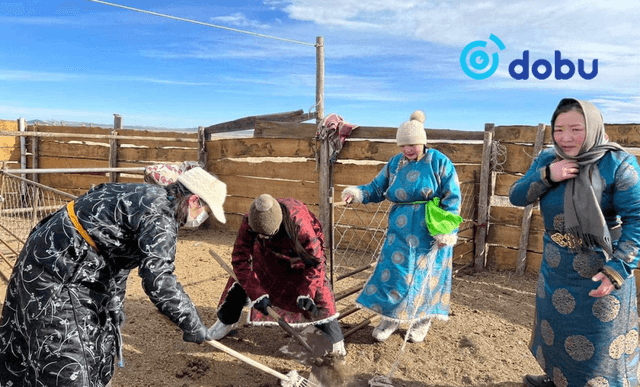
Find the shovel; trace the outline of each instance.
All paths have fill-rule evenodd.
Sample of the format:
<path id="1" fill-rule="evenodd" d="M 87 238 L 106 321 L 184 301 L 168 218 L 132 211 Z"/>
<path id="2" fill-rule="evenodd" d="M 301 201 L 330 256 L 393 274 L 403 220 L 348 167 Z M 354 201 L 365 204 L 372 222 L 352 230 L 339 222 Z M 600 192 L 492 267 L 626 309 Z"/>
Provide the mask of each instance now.
<path id="1" fill-rule="evenodd" d="M 313 353 L 314 351 L 300 335 L 272 308 L 269 306 L 267 309 L 268 315 L 279 324 L 282 328 L 299 342 L 309 353 Z M 221 266 L 230 275 L 234 278 L 235 281 L 239 281 L 233 271 L 219 255 L 211 249 L 209 251 L 212 256 Z"/>

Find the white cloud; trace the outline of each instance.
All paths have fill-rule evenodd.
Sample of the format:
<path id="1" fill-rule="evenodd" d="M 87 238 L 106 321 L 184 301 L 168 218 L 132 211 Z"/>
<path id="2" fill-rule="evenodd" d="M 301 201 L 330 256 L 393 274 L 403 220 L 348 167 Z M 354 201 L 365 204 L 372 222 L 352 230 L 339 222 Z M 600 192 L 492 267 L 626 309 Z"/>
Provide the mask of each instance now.
<path id="1" fill-rule="evenodd" d="M 61 82 L 84 81 L 104 81 L 127 82 L 137 82 L 152 83 L 170 85 L 199 86 L 207 86 L 211 83 L 167 79 L 137 76 L 121 75 L 115 75 L 67 73 L 27 71 L 5 70 L 0 70 L 0 81 L 40 82 Z M 86 70 L 78 69 L 83 72 Z"/>
<path id="2" fill-rule="evenodd" d="M 628 97 L 623 98 L 612 96 L 603 96 L 598 98 L 589 100 L 600 108 L 606 123 L 640 123 L 640 96 Z"/>
<path id="3" fill-rule="evenodd" d="M 247 18 L 242 12 L 237 12 L 230 15 L 224 16 L 219 16 L 209 18 L 213 22 L 217 22 L 235 26 L 238 27 L 248 27 L 253 28 L 266 29 L 270 27 L 268 24 L 261 23 L 260 21 Z"/>

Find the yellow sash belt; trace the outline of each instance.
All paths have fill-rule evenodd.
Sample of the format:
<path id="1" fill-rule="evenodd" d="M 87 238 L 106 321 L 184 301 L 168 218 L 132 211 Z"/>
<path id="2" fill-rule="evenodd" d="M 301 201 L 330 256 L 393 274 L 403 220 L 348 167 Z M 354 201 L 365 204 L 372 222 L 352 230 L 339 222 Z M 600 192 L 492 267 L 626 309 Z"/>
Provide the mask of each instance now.
<path id="1" fill-rule="evenodd" d="M 74 201 L 71 201 L 66 205 L 69 217 L 71 221 L 77 230 L 86 242 L 92 247 L 93 247 L 96 252 L 98 251 L 96 244 L 80 223 L 75 213 L 74 208 Z"/>

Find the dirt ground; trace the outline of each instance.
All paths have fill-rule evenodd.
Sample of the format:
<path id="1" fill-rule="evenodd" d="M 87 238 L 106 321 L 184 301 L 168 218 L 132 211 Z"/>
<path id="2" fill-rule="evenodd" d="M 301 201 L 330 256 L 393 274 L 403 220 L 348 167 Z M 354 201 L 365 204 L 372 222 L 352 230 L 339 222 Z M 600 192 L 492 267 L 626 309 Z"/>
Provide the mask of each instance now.
<path id="1" fill-rule="evenodd" d="M 435 321 L 424 343 L 407 343 L 403 353 L 401 349 L 405 331 L 403 327 L 384 343 L 377 343 L 371 336 L 375 321 L 345 338 L 347 353 L 345 368 L 350 379 L 345 385 L 366 387 L 368 380 L 377 375 L 388 375 L 397 360 L 397 367 L 391 378 L 394 387 L 455 386 L 520 386 L 522 377 L 525 373 L 539 373 L 540 369 L 527 348 L 533 319 L 536 278 L 531 276 L 519 277 L 512 273 L 488 272 L 474 275 L 462 273 L 463 269 L 453 278 L 452 313 L 448 322 Z M 112 383 L 114 387 L 135 386 L 218 387 L 274 387 L 280 385 L 277 378 L 252 367 L 209 345 L 183 342 L 180 330 L 158 312 L 141 289 L 140 280 L 134 270 L 129 280 L 125 310 L 126 322 L 123 331 L 125 367 L 117 369 Z M 212 249 L 229 262 L 235 234 L 216 230 L 181 231 L 176 262 L 176 275 L 198 308 L 203 319 L 208 326 L 214 323 L 217 304 L 228 277 L 208 251 Z M 296 370 L 304 376 L 309 376 L 309 369 L 278 350 L 293 339 L 279 327 L 253 327 L 241 325 L 235 334 L 221 340 L 222 344 L 283 374 Z M 344 318 L 341 323 L 344 333 L 367 317 L 363 311 Z M 339 311 L 347 306 L 353 298 L 338 304 Z"/>
<path id="2" fill-rule="evenodd" d="M 449 321 L 435 321 L 425 341 L 419 344 L 409 343 L 401 350 L 406 329 L 402 328 L 383 343 L 376 342 L 370 334 L 378 321 L 371 322 L 344 339 L 347 353 L 343 370 L 347 381 L 330 387 L 366 387 L 374 376 L 390 376 L 393 387 L 458 386 L 485 386 L 520 387 L 523 374 L 542 372 L 527 348 L 533 320 L 536 278 L 532 276 L 517 276 L 511 272 L 487 272 L 472 274 L 454 265 L 454 269 L 460 269 L 453 278 L 452 311 Z M 112 387 L 146 386 L 197 387 L 277 387 L 280 380 L 206 344 L 199 345 L 182 341 L 182 332 L 159 312 L 144 293 L 137 272 L 133 271 L 129 279 L 125 308 L 126 320 L 123 330 L 124 352 L 124 368 L 116 368 Z M 193 231 L 180 230 L 176 262 L 176 274 L 198 309 L 208 327 L 215 322 L 217 305 L 228 276 L 208 252 L 211 248 L 230 263 L 235 234 L 214 229 L 204 229 Z M 280 327 L 251 327 L 240 323 L 236 333 L 221 340 L 224 345 L 283 374 L 294 370 L 308 378 L 310 369 L 278 350 L 293 341 Z M 345 333 L 369 316 L 361 311 L 341 319 L 341 327 Z M 343 280 L 336 285 L 336 292 L 353 286 L 355 280 Z M 357 293 L 338 303 L 338 311 L 352 304 Z M 4 301 L 6 281 L 0 282 L 0 302 Z"/>

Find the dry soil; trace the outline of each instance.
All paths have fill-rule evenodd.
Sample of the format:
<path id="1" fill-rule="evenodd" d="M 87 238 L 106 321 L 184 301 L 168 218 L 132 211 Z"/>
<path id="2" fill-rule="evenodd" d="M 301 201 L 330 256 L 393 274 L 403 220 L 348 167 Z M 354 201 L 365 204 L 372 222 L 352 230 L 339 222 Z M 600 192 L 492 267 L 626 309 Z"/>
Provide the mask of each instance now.
<path id="1" fill-rule="evenodd" d="M 367 386 L 370 379 L 377 375 L 390 376 L 393 386 L 417 387 L 432 386 L 520 386 L 523 374 L 539 373 L 540 369 L 528 349 L 534 309 L 534 291 L 537 278 L 530 276 L 518 276 L 510 272 L 486 272 L 475 274 L 464 268 L 455 267 L 458 271 L 453 278 L 452 311 L 449 321 L 435 321 L 424 343 L 409 343 L 401 350 L 405 332 L 404 327 L 383 343 L 376 342 L 371 335 L 375 322 L 368 324 L 345 339 L 348 354 L 345 360 L 349 378 L 348 386 Z M 166 386 L 189 387 L 203 386 L 240 387 L 249 386 L 270 387 L 279 385 L 279 380 L 206 344 L 199 345 L 183 342 L 180 330 L 159 313 L 141 289 L 139 278 L 134 270 L 129 280 L 125 310 L 126 322 L 123 329 L 125 366 L 116 370 L 112 386 Z M 229 262 L 235 237 L 233 233 L 211 230 L 181 231 L 176 260 L 176 274 L 197 307 L 206 325 L 214 324 L 217 304 L 228 277 L 208 252 L 211 248 Z M 234 350 L 284 374 L 294 370 L 308 377 L 309 368 L 293 360 L 278 350 L 292 340 L 280 327 L 252 327 L 241 324 L 234 335 L 223 338 L 220 342 Z M 358 312 L 340 321 L 344 332 L 363 321 L 367 314 Z M 339 304 L 339 310 L 348 305 L 346 301 Z"/>

